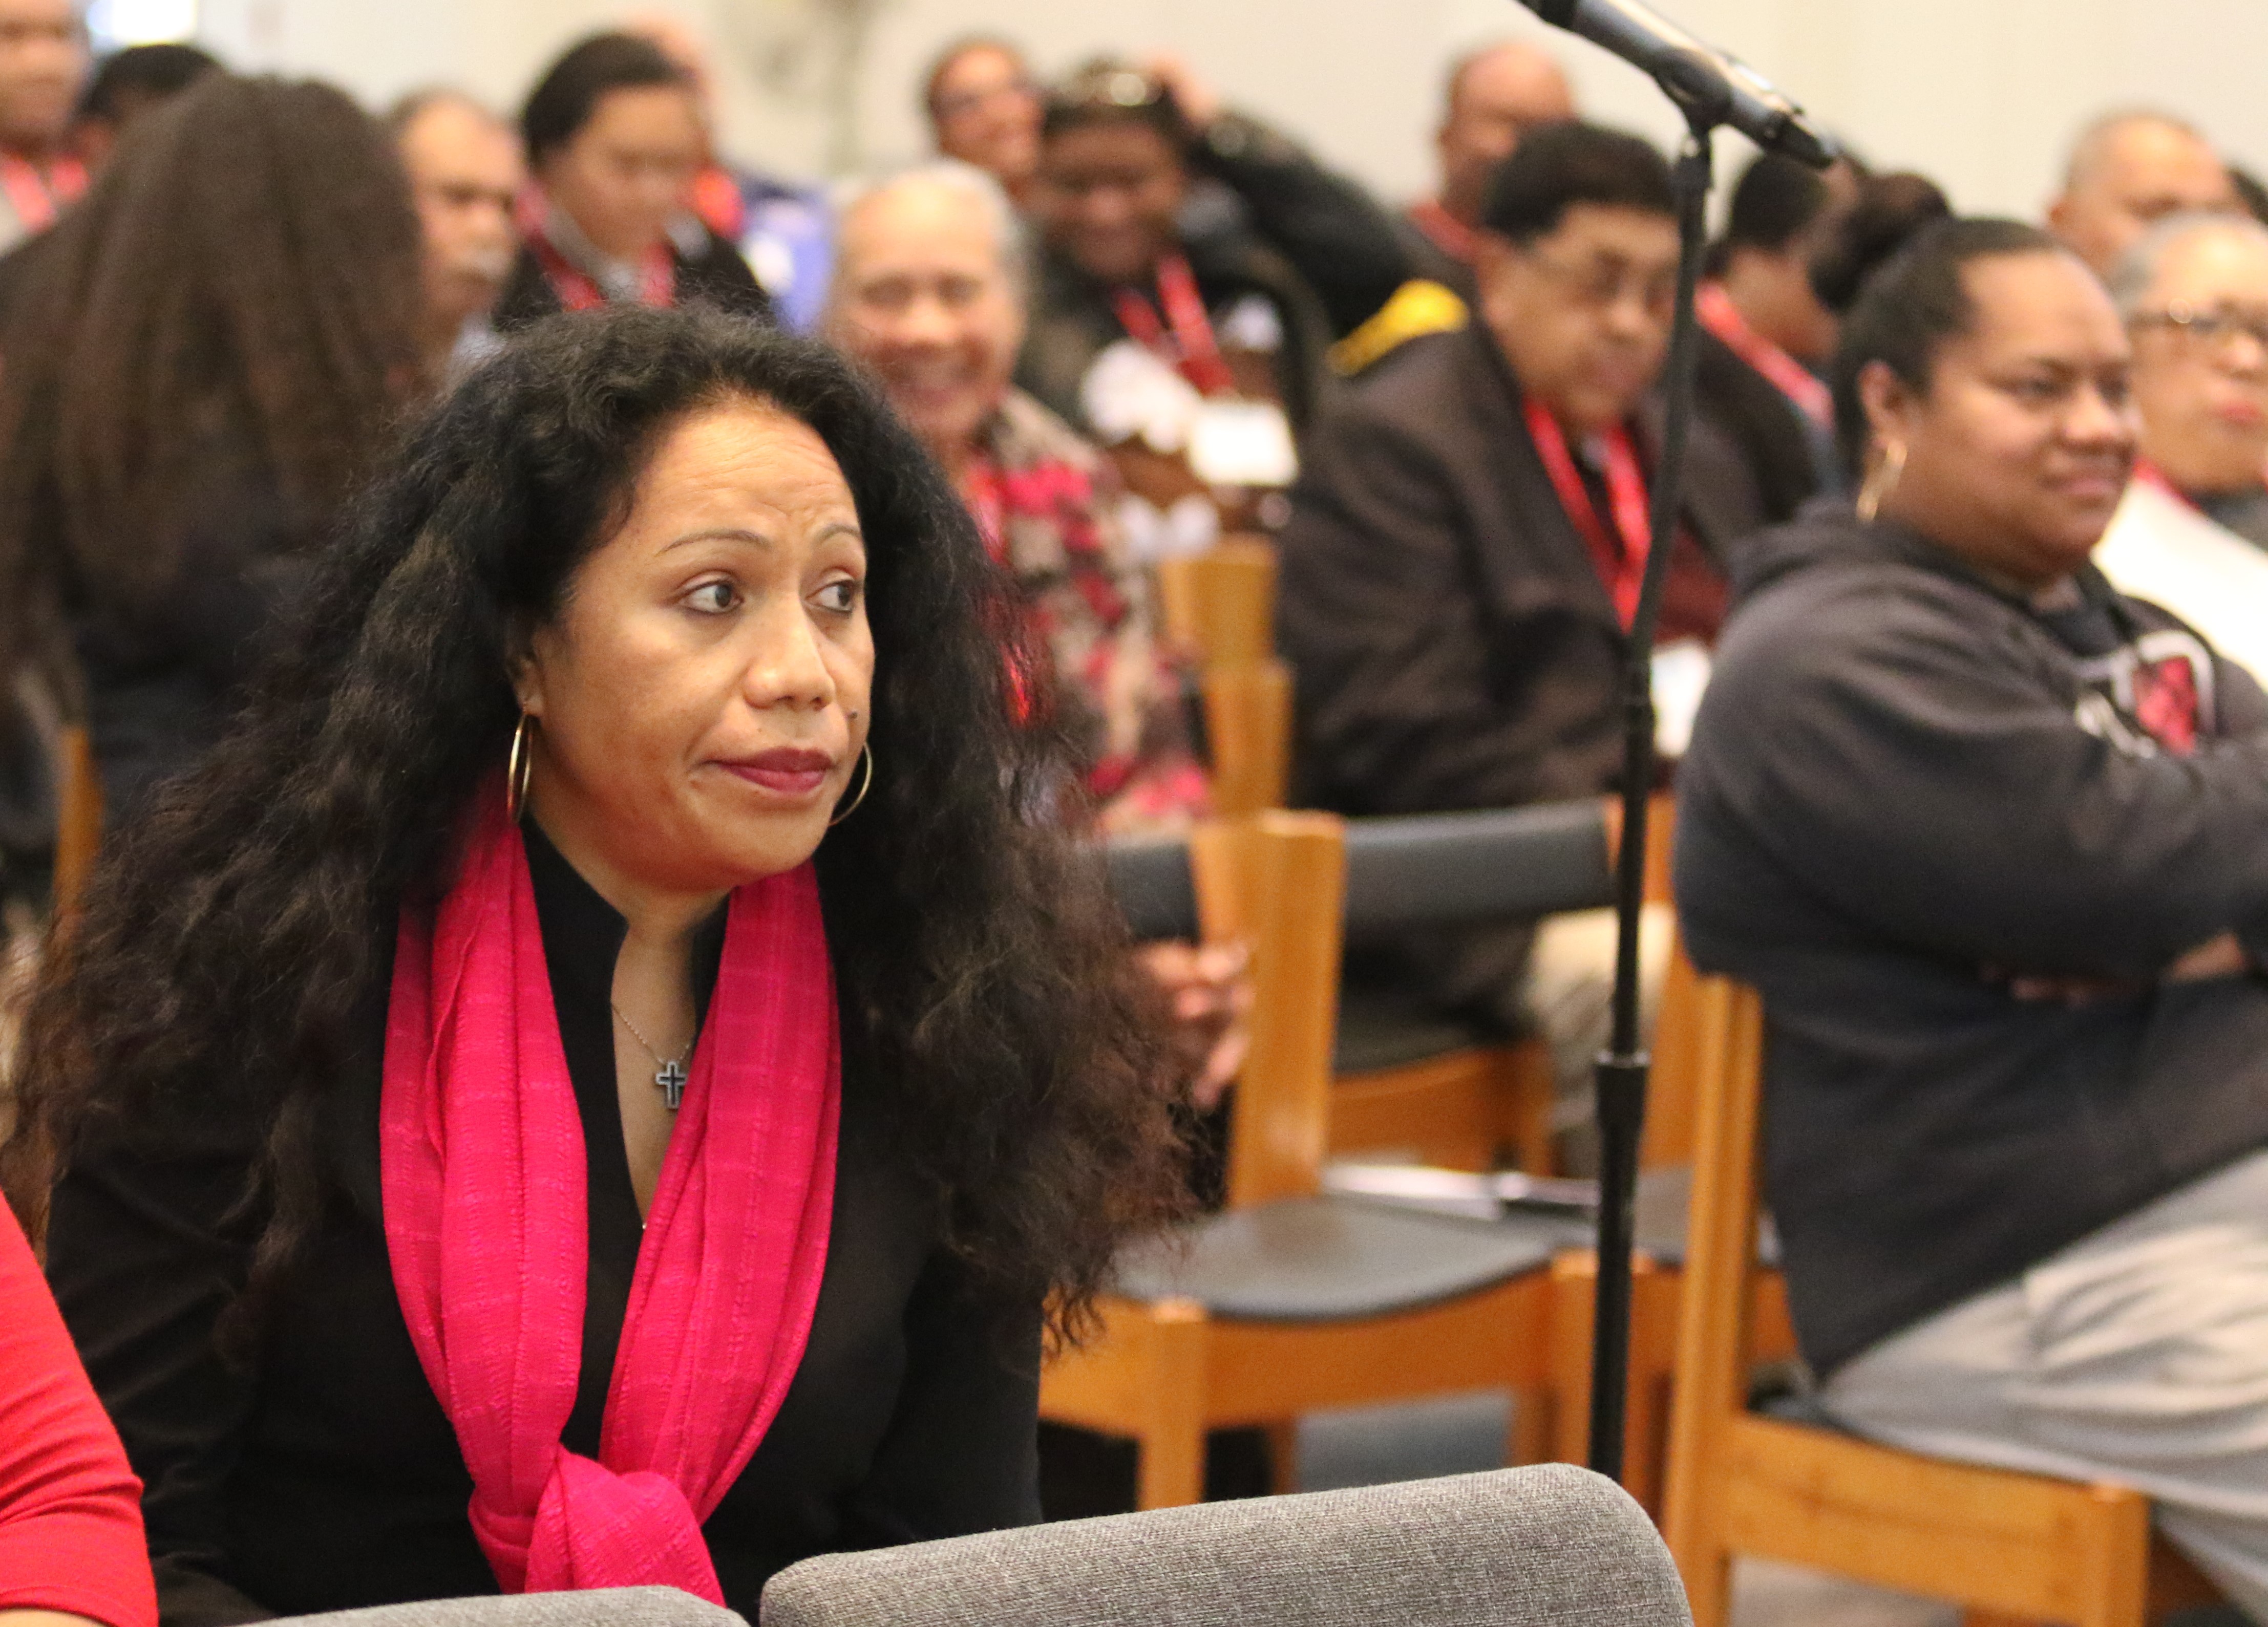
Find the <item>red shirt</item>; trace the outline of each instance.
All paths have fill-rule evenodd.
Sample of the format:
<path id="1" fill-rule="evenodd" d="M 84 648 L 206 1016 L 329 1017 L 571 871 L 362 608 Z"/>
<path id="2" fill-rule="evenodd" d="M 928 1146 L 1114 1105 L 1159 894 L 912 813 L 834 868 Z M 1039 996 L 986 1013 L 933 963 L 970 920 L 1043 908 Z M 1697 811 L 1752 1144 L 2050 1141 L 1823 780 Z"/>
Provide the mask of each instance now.
<path id="1" fill-rule="evenodd" d="M 88 1380 L 39 1267 L 11 1213 L 0 1204 L 0 1609 L 40 1609 L 78 1614 L 114 1627 L 157 1627 L 157 1606 L 139 1501 L 141 1491 L 114 1429 Z"/>

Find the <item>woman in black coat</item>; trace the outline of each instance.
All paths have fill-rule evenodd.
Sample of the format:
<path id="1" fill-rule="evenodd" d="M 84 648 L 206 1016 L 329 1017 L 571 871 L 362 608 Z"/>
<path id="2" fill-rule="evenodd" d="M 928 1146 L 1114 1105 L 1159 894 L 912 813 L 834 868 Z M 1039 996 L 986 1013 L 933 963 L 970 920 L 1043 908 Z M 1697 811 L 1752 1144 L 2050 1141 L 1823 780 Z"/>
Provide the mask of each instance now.
<path id="1" fill-rule="evenodd" d="M 166 1621 L 193 1624 L 483 1592 L 665 1580 L 753 1613 L 767 1577 L 809 1553 L 963 1533 L 1035 1519 L 1035 1403 L 1044 1307 L 1075 1320 L 1128 1230 L 1170 1213 L 1181 1190 L 1164 1077 L 1096 870 L 1026 813 L 1055 794 L 1061 769 L 1012 719 L 992 571 L 950 487 L 882 404 L 828 351 L 711 313 L 625 309 L 542 326 L 471 378 L 415 437 L 306 594 L 298 633 L 232 736 L 158 814 L 110 848 L 72 944 L 36 996 L 18 1079 L 21 1115 L 0 1160 L 19 1209 L 46 1209 L 52 1283 L 140 1476 Z"/>
<path id="2" fill-rule="evenodd" d="M 587 310 L 615 302 L 660 306 L 695 302 L 770 320 L 771 304 L 736 247 L 706 226 L 688 205 L 708 149 L 696 85 L 649 40 L 611 32 L 591 36 L 569 49 L 539 80 L 521 114 L 521 132 L 535 184 L 521 212 L 522 248 L 492 313 L 497 328 L 507 332 L 562 310 Z"/>

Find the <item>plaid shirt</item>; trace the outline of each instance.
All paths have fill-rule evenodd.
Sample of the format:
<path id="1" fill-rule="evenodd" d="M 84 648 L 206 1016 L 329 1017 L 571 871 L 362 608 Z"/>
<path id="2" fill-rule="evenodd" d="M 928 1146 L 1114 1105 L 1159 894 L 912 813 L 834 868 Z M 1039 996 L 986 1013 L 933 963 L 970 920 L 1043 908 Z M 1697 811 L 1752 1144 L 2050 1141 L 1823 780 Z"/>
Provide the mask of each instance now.
<path id="1" fill-rule="evenodd" d="M 1016 582 L 1026 620 L 1020 641 L 1049 670 L 1018 681 L 1031 722 L 1060 731 L 1082 773 L 1100 828 L 1115 832 L 1174 828 L 1203 814 L 1208 805 L 1208 785 L 1190 746 L 1181 664 L 1160 645 L 1148 581 L 1125 557 L 1113 513 L 1119 493 L 1106 460 L 1063 421 L 1027 394 L 1012 390 L 980 434 L 980 451 L 963 482 L 963 496 L 992 555 Z"/>

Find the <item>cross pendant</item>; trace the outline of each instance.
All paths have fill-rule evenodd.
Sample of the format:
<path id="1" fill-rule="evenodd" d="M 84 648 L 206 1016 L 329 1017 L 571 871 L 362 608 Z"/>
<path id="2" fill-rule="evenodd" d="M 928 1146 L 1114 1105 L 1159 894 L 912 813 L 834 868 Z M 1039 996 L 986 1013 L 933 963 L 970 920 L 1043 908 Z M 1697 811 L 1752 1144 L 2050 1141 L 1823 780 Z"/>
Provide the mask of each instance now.
<path id="1" fill-rule="evenodd" d="M 655 1075 L 655 1082 L 664 1093 L 666 1108 L 674 1113 L 680 1108 L 688 1076 L 681 1062 L 673 1059 L 663 1064 Z"/>

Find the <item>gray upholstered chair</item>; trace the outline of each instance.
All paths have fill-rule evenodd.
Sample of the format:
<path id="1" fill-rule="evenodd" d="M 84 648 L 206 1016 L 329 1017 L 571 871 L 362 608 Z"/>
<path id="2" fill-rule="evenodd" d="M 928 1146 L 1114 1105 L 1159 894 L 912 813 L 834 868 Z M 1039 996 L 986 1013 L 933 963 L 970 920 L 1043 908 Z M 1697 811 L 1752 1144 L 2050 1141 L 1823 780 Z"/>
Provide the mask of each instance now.
<path id="1" fill-rule="evenodd" d="M 1610 1482 L 1577 1468 L 1553 1465 L 1332 1492 L 1213 1504 L 1051 1525 L 806 1561 L 775 1577 L 762 1601 L 762 1627 L 1322 1627 L 1341 1623 L 1434 1627 L 1690 1627 L 1682 1587 L 1664 1545 L 1638 1506 Z"/>
<path id="2" fill-rule="evenodd" d="M 740 1616 L 669 1587 L 640 1587 L 431 1601 L 282 1619 L 269 1627 L 747 1627 Z"/>

